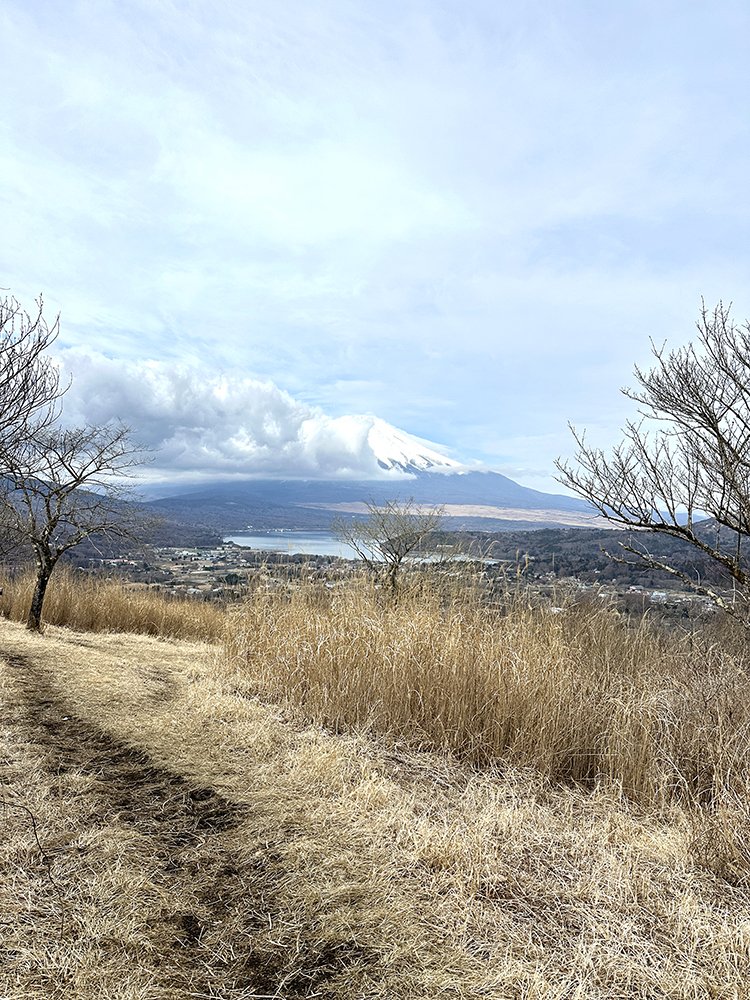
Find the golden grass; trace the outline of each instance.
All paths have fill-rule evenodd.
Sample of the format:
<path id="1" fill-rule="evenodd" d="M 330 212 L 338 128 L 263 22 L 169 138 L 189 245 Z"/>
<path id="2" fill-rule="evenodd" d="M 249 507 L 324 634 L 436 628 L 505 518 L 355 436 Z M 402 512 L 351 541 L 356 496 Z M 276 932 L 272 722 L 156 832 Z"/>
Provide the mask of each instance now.
<path id="1" fill-rule="evenodd" d="M 217 671 L 215 648 L 138 636 L 89 635 L 51 628 L 40 638 L 7 621 L 0 629 L 6 663 L 0 662 L 0 773 L 6 801 L 25 802 L 33 809 L 61 896 L 51 888 L 27 822 L 18 811 L 0 812 L 5 831 L 0 841 L 0 922 L 3 928 L 0 994 L 4 999 L 176 1000 L 190 996 L 245 1000 L 258 996 L 372 1000 L 493 997 L 497 1000 L 745 999 L 750 981 L 750 888 L 740 879 L 718 870 L 706 821 L 736 825 L 718 810 L 688 811 L 676 804 L 657 813 L 634 805 L 604 786 L 590 792 L 552 782 L 537 770 L 473 768 L 451 756 L 361 734 L 335 734 L 291 720 L 278 706 L 247 697 L 232 675 Z M 235 826 L 175 845 L 173 823 L 157 822 L 174 803 L 177 777 L 189 787 L 209 790 L 239 812 Z M 73 754 L 63 770 L 66 730 L 38 727 L 32 714 L 58 705 L 61 719 L 112 740 L 120 763 Z M 136 794 L 121 785 L 128 746 L 140 753 L 172 783 L 166 796 Z M 61 901 L 67 918 L 61 936 Z"/>
<path id="2" fill-rule="evenodd" d="M 699 806 L 723 804 L 740 825 L 750 782 L 750 682 L 742 647 L 702 636 L 661 633 L 647 623 L 628 629 L 615 610 L 594 604 L 566 607 L 562 613 L 532 607 L 518 594 L 501 608 L 490 607 L 472 584 L 413 578 L 395 606 L 366 580 L 356 579 L 330 589 L 320 584 L 256 592 L 250 600 L 229 610 L 205 601 L 170 599 L 160 593 L 60 568 L 51 580 L 44 621 L 88 631 L 120 631 L 225 643 L 223 669 L 242 690 L 287 704 L 302 717 L 335 729 L 387 734 L 427 749 L 447 750 L 480 765 L 504 763 L 537 771 L 542 776 L 592 787 L 604 784 L 643 804 L 665 806 L 676 799 Z M 33 580 L 30 574 L 7 584 L 0 600 L 0 613 L 23 621 Z"/>
<path id="3" fill-rule="evenodd" d="M 614 610 L 602 607 L 532 608 L 519 597 L 493 609 L 468 585 L 448 593 L 428 584 L 408 588 L 395 606 L 365 582 L 258 593 L 231 611 L 61 572 L 53 581 L 46 617 L 88 632 L 50 626 L 40 637 L 9 621 L 1 623 L 0 692 L 0 927 L 0 997 L 4 1000 L 107 997 L 116 1000 L 180 1000 L 184 997 L 362 1000 L 492 997 L 501 1000 L 750 998 L 750 692 L 743 645 L 625 625 Z M 15 583 L 3 595 L 2 612 L 23 619 L 26 597 Z M 208 639 L 213 645 L 184 642 L 180 634 Z M 212 828 L 214 811 L 228 822 Z"/>
<path id="4" fill-rule="evenodd" d="M 225 615 L 218 605 L 209 602 L 168 597 L 162 593 L 142 587 L 129 586 L 121 581 L 105 579 L 70 569 L 65 566 L 58 566 L 49 584 L 43 611 L 43 622 L 94 632 L 109 631 L 140 633 L 157 636 L 208 641 L 218 639 L 223 633 Z M 3 592 L 0 598 L 0 614 L 17 621 L 25 621 L 34 584 L 34 574 L 29 572 L 3 582 Z"/>
<path id="5" fill-rule="evenodd" d="M 647 624 L 629 630 L 615 611 L 597 606 L 569 607 L 560 613 L 530 608 L 521 598 L 501 610 L 490 609 L 468 590 L 448 601 L 434 590 L 421 589 L 392 605 L 363 583 L 326 592 L 301 589 L 290 599 L 264 594 L 232 611 L 225 641 L 227 666 L 249 691 L 293 705 L 308 718 L 330 727 L 400 735 L 423 747 L 453 751 L 465 759 L 484 764 L 501 761 L 533 770 L 548 778 L 592 786 L 604 782 L 642 803 L 667 804 L 676 798 L 699 804 L 714 803 L 729 795 L 745 795 L 750 784 L 750 678 L 741 659 L 709 640 L 660 634 Z"/>

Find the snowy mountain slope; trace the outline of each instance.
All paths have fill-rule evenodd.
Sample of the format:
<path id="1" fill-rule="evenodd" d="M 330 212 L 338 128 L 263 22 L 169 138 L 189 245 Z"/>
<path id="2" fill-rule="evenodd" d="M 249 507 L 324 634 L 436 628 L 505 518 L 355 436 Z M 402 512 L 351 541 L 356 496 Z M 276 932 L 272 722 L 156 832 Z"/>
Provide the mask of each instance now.
<path id="1" fill-rule="evenodd" d="M 454 461 L 442 453 L 437 445 L 398 429 L 380 418 L 368 415 L 350 415 L 335 418 L 335 435 L 345 460 L 337 468 L 348 468 L 349 475 L 284 478 L 252 478 L 252 469 L 248 469 L 248 478 L 177 485 L 162 484 L 162 496 L 149 501 L 154 510 L 179 521 L 203 524 L 219 530 L 239 530 L 251 525 L 257 528 L 270 527 L 327 528 L 336 515 L 368 502 L 378 503 L 411 499 L 418 503 L 444 505 L 452 516 L 460 516 L 467 525 L 476 522 L 496 530 L 528 520 L 528 527 L 543 527 L 544 523 L 571 524 L 571 518 L 592 513 L 580 498 L 548 494 L 524 487 L 499 473 Z M 352 477 L 352 469 L 361 474 Z"/>
<path id="2" fill-rule="evenodd" d="M 406 473 L 423 472 L 460 472 L 466 470 L 464 466 L 437 451 L 425 441 L 395 427 L 380 418 L 374 417 L 367 435 L 367 442 L 374 455 L 379 467 L 387 471 L 396 470 Z"/>

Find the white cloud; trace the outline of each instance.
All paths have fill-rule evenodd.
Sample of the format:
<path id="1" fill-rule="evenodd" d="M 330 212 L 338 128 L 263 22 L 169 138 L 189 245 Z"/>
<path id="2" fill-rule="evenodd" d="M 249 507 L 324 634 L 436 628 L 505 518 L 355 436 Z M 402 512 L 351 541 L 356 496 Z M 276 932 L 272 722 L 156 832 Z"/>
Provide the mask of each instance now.
<path id="1" fill-rule="evenodd" d="M 271 382 L 225 373 L 212 373 L 203 368 L 176 367 L 160 361 L 122 362 L 69 349 L 58 357 L 62 369 L 72 380 L 64 399 L 64 419 L 71 424 L 120 420 L 129 424 L 138 443 L 154 452 L 150 477 L 187 479 L 256 476 L 295 478 L 382 478 L 385 474 L 373 450 L 372 431 L 376 418 L 364 415 L 329 416 L 320 409 L 301 402 Z"/>
<path id="2" fill-rule="evenodd" d="M 175 425 L 166 436 L 176 467 L 185 468 L 192 447 L 217 464 L 278 463 L 361 467 L 357 441 L 339 442 L 324 417 L 368 411 L 419 434 L 447 441 L 458 453 L 517 468 L 552 469 L 552 442 L 570 418 L 617 434 L 618 391 L 636 361 L 647 361 L 649 337 L 686 340 L 701 297 L 733 299 L 742 318 L 750 301 L 746 183 L 750 136 L 741 99 L 749 81 L 745 49 L 750 13 L 742 0 L 723 0 L 719 5 L 628 3 L 608 5 L 443 0 L 295 0 L 238 4 L 229 0 L 100 0 L 57 7 L 37 0 L 8 0 L 0 11 L 4 74 L 0 97 L 0 282 L 26 302 L 40 291 L 63 315 L 62 345 L 138 365 L 145 356 L 181 366 L 254 373 L 294 393 L 284 404 L 268 390 L 261 409 L 277 413 L 264 438 L 259 417 L 244 438 L 239 417 L 221 425 L 218 401 L 188 380 L 181 389 L 207 427 Z M 150 375 L 156 394 L 176 396 L 162 413 L 112 379 L 121 416 L 159 437 L 179 409 L 178 391 L 163 373 Z M 317 459 L 298 435 L 306 406 L 323 434 Z"/>

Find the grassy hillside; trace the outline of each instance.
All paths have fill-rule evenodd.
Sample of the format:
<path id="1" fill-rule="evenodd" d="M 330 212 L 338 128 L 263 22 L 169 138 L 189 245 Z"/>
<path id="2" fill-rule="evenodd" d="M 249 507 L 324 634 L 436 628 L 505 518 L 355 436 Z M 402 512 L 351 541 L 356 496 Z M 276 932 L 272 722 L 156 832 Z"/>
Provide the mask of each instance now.
<path id="1" fill-rule="evenodd" d="M 657 631 L 645 619 L 638 628 L 626 628 L 617 612 L 593 602 L 566 608 L 531 608 L 520 595 L 499 607 L 489 606 L 471 589 L 449 597 L 433 589 L 407 595 L 394 608 L 365 583 L 332 590 L 301 589 L 289 601 L 274 594 L 258 597 L 233 613 L 225 642 L 228 661 L 245 689 L 264 698 L 282 701 L 316 722 L 334 728 L 398 735 L 421 747 L 449 751 L 480 766 L 498 761 L 529 768 L 548 778 L 587 786 L 615 785 L 639 803 L 668 803 L 677 798 L 704 805 L 749 788 L 750 679 L 743 660 L 714 638 Z"/>
<path id="2" fill-rule="evenodd" d="M 468 594 L 414 593 L 394 609 L 363 585 L 331 593 L 324 587 L 263 596 L 227 615 L 214 609 L 208 644 L 169 637 L 178 609 L 199 635 L 208 626 L 175 602 L 159 616 L 154 605 L 140 605 L 142 635 L 51 626 L 41 638 L 10 621 L 0 622 L 0 778 L 3 795 L 0 997 L 159 1000 L 189 997 L 368 998 L 740 998 L 750 995 L 750 829 L 747 784 L 748 689 L 742 655 L 725 636 L 690 641 L 648 630 L 629 631 L 609 612 L 587 608 L 554 614 L 533 612 L 519 603 L 492 612 Z M 86 593 L 72 587 L 58 604 L 58 618 L 96 628 L 139 627 L 132 603 L 142 599 L 115 586 Z"/>

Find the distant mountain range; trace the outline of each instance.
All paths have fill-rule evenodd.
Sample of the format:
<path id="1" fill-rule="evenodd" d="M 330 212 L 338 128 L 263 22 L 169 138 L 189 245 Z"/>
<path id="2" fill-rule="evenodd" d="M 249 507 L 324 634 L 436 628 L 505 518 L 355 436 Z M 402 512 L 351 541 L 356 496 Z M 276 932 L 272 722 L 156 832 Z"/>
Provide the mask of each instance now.
<path id="1" fill-rule="evenodd" d="M 419 504 L 445 506 L 446 527 L 458 530 L 520 530 L 547 527 L 593 526 L 596 522 L 590 509 L 584 502 L 569 497 L 546 494 L 523 487 L 503 475 L 491 472 L 471 472 L 451 475 L 419 473 L 408 479 L 384 481 L 254 480 L 239 482 L 218 482 L 185 489 L 174 495 L 147 502 L 147 508 L 176 522 L 202 526 L 218 532 L 238 533 L 276 528 L 327 530 L 335 517 L 363 514 L 367 502 L 382 503 L 387 500 L 412 499 Z"/>
<path id="2" fill-rule="evenodd" d="M 447 528 L 462 530 L 519 530 L 549 527 L 594 526 L 597 522 L 591 508 L 581 499 L 544 493 L 522 486 L 500 473 L 473 469 L 441 454 L 426 442 L 373 417 L 366 441 L 383 473 L 381 478 L 364 480 L 276 479 L 253 479 L 204 483 L 197 485 L 169 488 L 169 484 L 162 484 L 160 492 L 170 494 L 147 502 L 148 508 L 170 520 L 229 534 L 278 528 L 327 530 L 334 518 L 361 515 L 367 502 L 383 503 L 388 500 L 413 500 L 418 504 L 444 506 Z"/>

